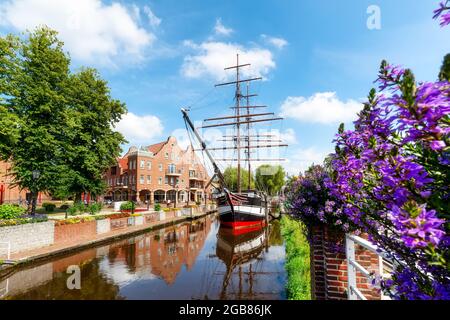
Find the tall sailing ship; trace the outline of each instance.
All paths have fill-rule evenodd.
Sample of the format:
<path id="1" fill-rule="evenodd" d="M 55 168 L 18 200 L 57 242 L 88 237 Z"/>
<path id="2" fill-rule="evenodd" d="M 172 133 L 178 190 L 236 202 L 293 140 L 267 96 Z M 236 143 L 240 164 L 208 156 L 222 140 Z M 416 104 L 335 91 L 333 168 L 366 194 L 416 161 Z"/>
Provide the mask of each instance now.
<path id="1" fill-rule="evenodd" d="M 260 76 L 247 79 L 241 79 L 241 69 L 249 66 L 252 64 L 239 64 L 239 55 L 237 55 L 237 62 L 235 66 L 225 68 L 225 70 L 234 70 L 236 78 L 234 81 L 219 84 L 215 87 L 230 86 L 235 86 L 235 105 L 231 108 L 235 114 L 220 117 L 205 119 L 202 128 L 233 127 L 233 135 L 224 135 L 222 142 L 232 142 L 231 146 L 219 147 L 208 147 L 189 117 L 189 109 L 185 108 L 181 110 L 188 129 L 192 131 L 201 146 L 200 151 L 204 151 L 213 166 L 214 174 L 206 187 L 210 186 L 213 181 L 218 181 L 215 186 L 218 190 L 216 197 L 221 226 L 239 230 L 244 229 L 253 230 L 266 224 L 268 220 L 270 207 L 268 196 L 264 191 L 258 189 L 242 190 L 242 163 L 248 163 L 248 189 L 251 189 L 251 171 L 253 162 L 281 161 L 285 159 L 264 159 L 251 157 L 252 150 L 263 148 L 287 147 L 276 135 L 268 134 L 253 134 L 251 128 L 254 124 L 281 120 L 283 119 L 270 112 L 255 112 L 268 107 L 260 105 L 251 105 L 250 99 L 258 95 L 249 93 L 250 82 L 263 80 Z M 231 191 L 231 186 L 227 186 L 223 175 L 216 161 L 237 161 L 237 188 Z M 236 157 L 229 159 L 215 159 L 210 151 L 220 151 L 222 150 L 234 150 Z M 242 84 L 246 84 L 246 94 L 242 93 Z"/>

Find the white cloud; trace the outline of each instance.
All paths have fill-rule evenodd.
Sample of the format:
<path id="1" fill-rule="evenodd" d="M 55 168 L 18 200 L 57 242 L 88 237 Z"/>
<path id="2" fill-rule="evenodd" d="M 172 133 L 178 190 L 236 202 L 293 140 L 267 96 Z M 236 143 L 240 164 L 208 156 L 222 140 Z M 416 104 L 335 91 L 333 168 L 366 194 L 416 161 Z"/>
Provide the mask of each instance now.
<path id="1" fill-rule="evenodd" d="M 40 25 L 46 25 L 58 31 L 61 39 L 65 42 L 65 47 L 70 53 L 72 57 L 84 62 L 106 65 L 114 64 L 115 59 L 127 57 L 127 62 L 138 61 L 143 58 L 143 51 L 155 41 L 155 35 L 140 27 L 136 15 L 140 13 L 136 5 L 128 9 L 117 1 L 107 5 L 100 0 L 61 1 L 57 0 L 12 0 L 2 4 L 0 11 L 0 24 L 20 31 L 31 30 Z"/>
<path id="2" fill-rule="evenodd" d="M 272 69 L 276 67 L 272 52 L 266 49 L 258 48 L 246 48 L 238 44 L 210 41 L 204 42 L 198 45 L 189 40 L 183 42 L 186 47 L 196 50 L 196 54 L 185 56 L 181 71 L 184 76 L 190 78 L 197 78 L 208 75 L 213 77 L 217 80 L 221 80 L 230 77 L 231 73 L 223 69 L 236 64 L 236 54 L 240 54 L 240 63 L 251 63 L 251 68 L 242 68 L 243 76 L 252 76 L 265 78 Z"/>
<path id="3" fill-rule="evenodd" d="M 157 27 L 161 24 L 162 20 L 154 14 L 150 7 L 146 6 L 144 6 L 144 12 L 147 16 L 149 20 L 150 25 L 153 27 Z"/>
<path id="4" fill-rule="evenodd" d="M 264 41 L 274 46 L 279 49 L 285 48 L 284 47 L 289 44 L 288 43 L 287 40 L 283 39 L 284 38 L 273 37 L 263 34 L 261 36 Z"/>
<path id="5" fill-rule="evenodd" d="M 285 132 L 280 132 L 279 137 L 283 142 L 283 143 L 292 144 L 296 144 L 297 142 L 296 134 L 294 130 L 295 129 L 289 128 L 284 131 Z"/>
<path id="6" fill-rule="evenodd" d="M 348 122 L 356 120 L 356 115 L 362 108 L 362 103 L 351 99 L 344 102 L 344 101 L 339 100 L 335 92 L 325 92 L 321 93 L 317 93 L 312 96 L 307 98 L 303 97 L 288 97 L 281 106 L 281 115 L 290 118 L 305 122 L 327 124 L 333 124 L 343 122 Z"/>
<path id="7" fill-rule="evenodd" d="M 152 115 L 148 115 L 140 116 L 130 112 L 123 116 L 120 122 L 116 125 L 115 129 L 119 132 L 123 134 L 130 144 L 139 145 L 143 145 L 151 143 L 154 138 L 157 138 L 162 135 L 163 131 L 163 126 L 160 119 L 157 117 Z"/>
<path id="8" fill-rule="evenodd" d="M 219 17 L 216 21 L 215 28 L 214 26 L 214 31 L 216 35 L 220 35 L 229 36 L 233 31 L 233 29 L 225 27 L 222 23 L 221 19 Z"/>
<path id="9" fill-rule="evenodd" d="M 287 159 L 283 164 L 283 166 L 288 173 L 292 175 L 297 175 L 301 172 L 303 172 L 311 166 L 312 164 L 321 165 L 326 156 L 331 152 L 320 151 L 312 147 L 313 148 L 301 149 L 297 149 L 292 151 L 290 155 Z"/>

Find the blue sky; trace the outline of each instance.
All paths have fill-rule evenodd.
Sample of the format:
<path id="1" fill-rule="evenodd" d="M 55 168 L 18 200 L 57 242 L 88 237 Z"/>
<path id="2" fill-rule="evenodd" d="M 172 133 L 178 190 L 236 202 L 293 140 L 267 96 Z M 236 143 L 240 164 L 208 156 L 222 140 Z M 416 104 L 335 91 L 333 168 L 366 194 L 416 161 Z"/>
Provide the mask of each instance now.
<path id="1" fill-rule="evenodd" d="M 282 124 L 274 124 L 271 129 L 278 130 L 291 146 L 279 155 L 290 160 L 284 164 L 292 174 L 314 162 L 318 162 L 334 148 L 331 142 L 341 120 L 350 124 L 365 97 L 372 86 L 382 59 L 412 68 L 419 80 L 435 80 L 443 56 L 450 51 L 450 28 L 442 29 L 437 21 L 432 20 L 432 12 L 438 1 L 428 0 L 282 0 L 237 1 L 187 0 L 120 1 L 92 0 L 68 1 L 46 0 L 0 0 L 0 34 L 16 33 L 44 23 L 58 30 L 71 56 L 74 70 L 83 65 L 96 67 L 110 84 L 112 96 L 126 103 L 129 113 L 119 127 L 133 145 L 148 144 L 164 140 L 170 134 L 179 135 L 184 126 L 179 109 L 184 106 L 193 106 L 192 117 L 196 120 L 220 114 L 233 103 L 230 89 L 214 89 L 212 85 L 228 76 L 220 70 L 229 64 L 238 50 L 242 54 L 242 61 L 254 64 L 248 75 L 261 75 L 265 79 L 251 88 L 260 95 L 253 103 L 269 105 L 271 110 L 286 117 Z M 380 9 L 381 29 L 370 30 L 366 23 L 372 14 L 366 11 L 373 4 Z"/>

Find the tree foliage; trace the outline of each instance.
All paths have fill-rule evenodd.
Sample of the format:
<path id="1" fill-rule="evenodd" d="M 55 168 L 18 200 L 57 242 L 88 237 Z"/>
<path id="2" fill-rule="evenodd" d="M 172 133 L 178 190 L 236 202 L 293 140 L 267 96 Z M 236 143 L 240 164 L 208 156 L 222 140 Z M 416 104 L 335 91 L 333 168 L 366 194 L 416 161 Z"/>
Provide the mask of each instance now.
<path id="1" fill-rule="evenodd" d="M 227 188 L 233 191 L 237 191 L 238 189 L 237 174 L 237 168 L 235 167 L 228 167 L 224 172 L 225 186 L 226 184 Z M 249 188 L 248 182 L 249 174 L 248 170 L 246 170 L 241 168 L 241 189 L 244 190 L 254 189 L 255 185 L 253 174 L 251 174 L 251 179 L 250 186 Z"/>
<path id="2" fill-rule="evenodd" d="M 74 75 L 69 69 L 70 59 L 67 53 L 63 51 L 63 44 L 57 37 L 57 32 L 46 27 L 39 27 L 22 39 L 10 35 L 0 38 L 0 159 L 11 161 L 15 185 L 36 192 L 41 191 L 53 193 L 65 197 L 83 192 L 101 193 L 104 187 L 102 179 L 102 175 L 120 153 L 120 144 L 124 142 L 123 136 L 114 130 L 114 126 L 126 111 L 125 104 L 111 98 L 107 84 L 94 69 L 83 69 Z M 33 179 L 32 171 L 37 169 L 40 173 L 39 179 Z"/>
<path id="3" fill-rule="evenodd" d="M 443 63 L 440 70 L 439 76 L 439 80 L 442 81 L 450 81 L 450 53 L 444 57 Z"/>
<path id="4" fill-rule="evenodd" d="M 273 196 L 277 194 L 285 184 L 285 178 L 286 174 L 282 166 L 261 165 L 256 169 L 255 176 L 256 184 L 257 188 L 264 191 Z"/>

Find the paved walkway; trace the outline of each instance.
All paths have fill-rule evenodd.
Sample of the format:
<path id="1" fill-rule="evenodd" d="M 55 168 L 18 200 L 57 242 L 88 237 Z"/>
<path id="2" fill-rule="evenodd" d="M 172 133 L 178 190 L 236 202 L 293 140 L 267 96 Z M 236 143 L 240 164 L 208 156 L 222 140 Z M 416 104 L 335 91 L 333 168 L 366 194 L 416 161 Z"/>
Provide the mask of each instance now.
<path id="1" fill-rule="evenodd" d="M 22 264 L 44 260 L 59 255 L 81 250 L 100 244 L 127 237 L 147 231 L 157 229 L 176 224 L 186 221 L 198 219 L 205 216 L 214 213 L 209 211 L 208 213 L 196 214 L 191 217 L 190 216 L 178 217 L 166 220 L 152 222 L 136 226 L 130 226 L 126 228 L 111 231 L 107 233 L 94 236 L 93 238 L 86 240 L 67 241 L 36 249 L 11 254 L 11 258 L 15 263 L 16 266 Z"/>

